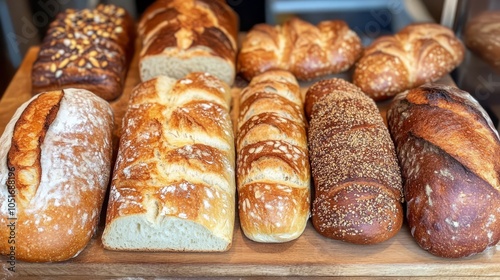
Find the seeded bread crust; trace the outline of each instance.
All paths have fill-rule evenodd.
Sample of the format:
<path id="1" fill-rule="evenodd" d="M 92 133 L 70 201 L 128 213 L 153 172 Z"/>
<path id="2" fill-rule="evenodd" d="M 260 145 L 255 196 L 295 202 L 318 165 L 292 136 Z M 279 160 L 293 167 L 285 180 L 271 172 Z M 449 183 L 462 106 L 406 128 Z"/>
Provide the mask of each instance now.
<path id="1" fill-rule="evenodd" d="M 69 9 L 59 14 L 51 24 L 47 34 L 42 43 L 39 53 L 32 70 L 32 90 L 34 94 L 44 91 L 68 88 L 79 88 L 86 89 L 109 101 L 117 98 L 122 93 L 128 67 L 132 57 L 134 49 L 135 28 L 133 20 L 124 9 L 113 5 L 99 5 L 94 10 L 86 9 L 79 11 Z"/>

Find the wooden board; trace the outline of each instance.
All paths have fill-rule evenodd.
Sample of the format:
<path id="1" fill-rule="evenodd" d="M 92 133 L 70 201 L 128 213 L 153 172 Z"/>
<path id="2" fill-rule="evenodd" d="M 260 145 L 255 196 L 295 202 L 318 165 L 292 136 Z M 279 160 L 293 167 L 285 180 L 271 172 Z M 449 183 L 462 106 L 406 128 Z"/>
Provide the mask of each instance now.
<path id="1" fill-rule="evenodd" d="M 309 223 L 303 235 L 295 241 L 282 244 L 261 244 L 253 242 L 243 236 L 238 224 L 236 224 L 232 248 L 226 253 L 182 253 L 120 252 L 104 250 L 101 241 L 102 226 L 85 250 L 77 257 L 69 261 L 58 263 L 31 263 L 17 262 L 16 271 L 11 276 L 31 278 L 38 276 L 44 276 L 51 280 L 55 276 L 71 276 L 75 279 L 94 279 L 114 277 L 139 276 L 173 277 L 188 276 L 195 277 L 206 276 L 210 277 L 291 276 L 301 277 L 328 276 L 360 277 L 365 276 L 385 278 L 389 276 L 408 277 L 454 277 L 500 276 L 500 246 L 491 249 L 480 255 L 460 260 L 437 258 L 419 248 L 412 238 L 406 226 L 392 239 L 381 244 L 373 245 L 355 245 L 328 239 L 319 235 Z M 4 128 L 19 105 L 31 97 L 31 66 L 39 49 L 32 47 L 0 102 L 0 131 L 3 132 Z M 139 83 L 139 77 L 136 56 L 129 71 L 124 94 L 116 101 L 111 102 L 119 126 L 132 88 Z M 6 260 L 1 258 L 4 273 L 8 273 Z M 379 106 L 383 114 L 388 103 L 380 103 Z M 119 135 L 120 128 L 118 125 L 115 134 Z M 451 83 L 449 77 L 444 82 Z"/>

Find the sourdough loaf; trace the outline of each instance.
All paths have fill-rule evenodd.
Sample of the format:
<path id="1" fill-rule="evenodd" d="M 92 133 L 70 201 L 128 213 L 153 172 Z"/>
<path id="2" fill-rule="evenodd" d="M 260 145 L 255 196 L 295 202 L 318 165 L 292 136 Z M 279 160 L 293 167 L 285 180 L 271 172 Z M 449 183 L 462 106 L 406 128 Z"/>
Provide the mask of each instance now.
<path id="1" fill-rule="evenodd" d="M 244 38 L 238 58 L 238 71 L 249 81 L 255 76 L 268 70 L 282 69 L 290 71 L 298 80 L 308 80 L 329 74 L 343 72 L 353 65 L 360 56 L 362 51 L 362 47 L 360 39 L 355 32 L 351 30 L 345 22 L 340 20 L 326 21 L 321 22 L 316 26 L 297 18 L 293 18 L 281 25 L 273 26 L 265 24 L 259 24 L 253 27 Z"/>
<path id="2" fill-rule="evenodd" d="M 93 9 L 86 9 L 78 11 L 69 9 L 59 14 L 51 24 L 41 46 L 40 51 L 32 69 L 32 90 L 35 94 L 43 91 L 67 88 L 80 88 L 89 90 L 107 100 L 112 100 L 121 95 L 129 63 L 133 54 L 135 29 L 133 20 L 125 9 L 112 5 L 100 5 Z"/>
<path id="3" fill-rule="evenodd" d="M 169 77 L 161 76 L 147 81 L 134 88 L 123 123 L 123 130 L 112 182 L 105 228 L 102 238 L 104 248 L 116 250 L 192 251 L 223 251 L 229 249 L 232 239 L 235 215 L 235 167 L 234 140 L 232 126 L 229 114 L 230 94 L 229 87 L 213 76 L 205 73 L 192 73 L 177 81 Z"/>
<path id="4" fill-rule="evenodd" d="M 499 9 L 494 11 L 486 11 L 477 15 L 468 22 L 464 34 L 465 45 L 473 52 L 484 60 L 500 73 L 500 13 Z"/>
<path id="5" fill-rule="evenodd" d="M 497 244 L 500 239 L 500 164 L 498 160 L 500 156 L 500 143 L 498 134 L 487 114 L 470 94 L 453 87 L 441 85 L 426 85 L 396 96 L 388 111 L 388 124 L 395 143 L 403 174 L 405 198 L 407 202 L 407 217 L 411 233 L 419 245 L 424 249 L 435 255 L 443 257 L 463 257 L 484 251 L 488 247 Z"/>
<path id="6" fill-rule="evenodd" d="M 240 112 L 238 124 L 237 147 L 237 166 L 238 208 L 241 227 L 246 237 L 257 242 L 284 242 L 293 240 L 299 237 L 305 229 L 310 214 L 310 176 L 305 123 L 305 118 L 303 114 L 303 104 L 298 83 L 291 73 L 281 70 L 273 70 L 256 76 L 242 92 L 240 99 Z"/>
<path id="7" fill-rule="evenodd" d="M 141 37 L 142 45 L 139 64 L 141 81 L 145 81 L 160 75 L 164 75 L 179 79 L 192 72 L 207 72 L 217 77 L 229 85 L 233 84 L 235 73 L 235 63 L 237 48 L 237 40 L 239 21 L 237 14 L 222 0 L 158 0 L 146 9 L 140 20 L 138 30 Z"/>
<path id="8" fill-rule="evenodd" d="M 377 39 L 364 51 L 363 55 L 356 64 L 353 76 L 353 82 L 364 92 L 377 101 L 390 98 L 399 93 L 411 88 L 419 86 L 427 82 L 435 81 L 447 74 L 462 62 L 464 55 L 464 48 L 459 39 L 455 37 L 452 30 L 440 25 L 431 23 L 410 24 L 393 36 L 383 36 Z"/>
<path id="9" fill-rule="evenodd" d="M 111 137 L 113 123 L 112 112 L 108 103 L 87 90 L 77 89 L 66 89 L 38 94 L 19 108 L 7 126 L 0 140 L 0 184 L 4 187 L 0 188 L 0 222 L 4 225 L 14 225 L 7 230 L 0 230 L 0 238 L 6 242 L 0 242 L 0 253 L 7 255 L 14 251 L 17 260 L 40 262 L 63 261 L 78 255 L 84 248 L 95 232 L 108 182 L 111 169 L 112 144 Z"/>
<path id="10" fill-rule="evenodd" d="M 327 237 L 358 244 L 371 244 L 384 241 L 395 235 L 401 227 L 403 222 L 401 177 L 393 144 L 388 131 L 374 101 L 367 96 L 357 87 L 343 80 L 333 79 L 317 82 L 306 92 L 306 114 L 309 119 L 308 135 L 310 154 L 311 170 L 315 188 L 315 195 L 312 207 L 312 221 L 315 228 L 319 233 Z"/>

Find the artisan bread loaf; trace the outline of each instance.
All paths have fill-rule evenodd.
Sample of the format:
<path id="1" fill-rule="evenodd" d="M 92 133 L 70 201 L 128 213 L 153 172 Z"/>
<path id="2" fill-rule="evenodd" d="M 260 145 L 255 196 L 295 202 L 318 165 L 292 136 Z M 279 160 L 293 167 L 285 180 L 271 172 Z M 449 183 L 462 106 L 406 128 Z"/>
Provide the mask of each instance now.
<path id="1" fill-rule="evenodd" d="M 281 70 L 266 72 L 255 77 L 242 92 L 240 106 L 240 115 L 238 123 L 237 153 L 238 208 L 241 227 L 246 237 L 257 242 L 284 242 L 293 240 L 299 237 L 305 229 L 310 213 L 310 177 L 307 144 L 305 119 L 303 115 L 303 104 L 298 83 L 291 73 Z"/>
<path id="2" fill-rule="evenodd" d="M 95 233 L 111 170 L 113 117 L 109 104 L 89 91 L 80 89 L 66 89 L 38 94 L 19 108 L 9 123 L 0 139 L 0 184 L 4 187 L 0 188 L 0 221 L 6 229 L 0 231 L 0 254 L 8 255 L 14 252 L 16 259 L 33 262 L 47 262 L 67 260 L 79 254 Z"/>
<path id="3" fill-rule="evenodd" d="M 356 64 L 353 76 L 353 83 L 376 101 L 388 99 L 399 93 L 411 88 L 419 86 L 427 82 L 435 81 L 447 74 L 462 62 L 464 55 L 464 48 L 459 39 L 455 37 L 452 30 L 440 25 L 431 23 L 420 23 L 407 26 L 393 36 L 383 36 L 377 39 L 364 51 L 363 55 Z"/>
<path id="4" fill-rule="evenodd" d="M 500 72 L 500 13 L 499 9 L 494 11 L 485 11 L 472 18 L 467 24 L 464 34 L 465 45 L 473 52 L 489 64 L 495 69 Z"/>
<path id="5" fill-rule="evenodd" d="M 500 239 L 500 186 L 499 182 L 500 172 L 500 143 L 498 134 L 487 114 L 469 94 L 456 88 L 442 85 L 426 85 L 396 96 L 388 111 L 388 124 L 395 143 L 403 174 L 405 198 L 407 202 L 407 217 L 411 233 L 419 245 L 424 249 L 435 255 L 443 257 L 463 257 L 484 251 L 488 247 L 497 244 Z"/>
<path id="6" fill-rule="evenodd" d="M 122 93 L 128 67 L 133 54 L 135 29 L 133 20 L 125 9 L 112 5 L 99 5 L 94 9 L 86 9 L 78 11 L 69 9 L 59 14 L 51 24 L 41 46 L 40 51 L 32 69 L 32 90 L 35 94 L 43 91 L 67 88 L 80 88 L 89 90 L 107 100 L 116 99 Z"/>
<path id="7" fill-rule="evenodd" d="M 349 27 L 345 22 L 340 20 L 326 21 L 321 22 L 316 26 L 297 18 L 292 18 L 282 25 L 274 26 L 266 24 L 259 24 L 253 27 L 244 38 L 238 58 L 238 70 L 246 80 L 250 80 L 255 76 L 268 70 L 282 69 L 290 71 L 298 80 L 309 80 L 326 75 L 345 71 L 353 65 L 362 53 L 362 46 L 360 38 Z"/>
<path id="8" fill-rule="evenodd" d="M 343 80 L 332 79 L 318 82 L 309 88 L 306 94 L 306 113 L 310 121 L 308 132 L 311 168 L 315 189 L 315 195 L 312 207 L 312 221 L 315 229 L 321 234 L 327 237 L 357 244 L 371 244 L 384 241 L 395 235 L 401 227 L 403 221 L 401 176 L 393 144 L 388 131 L 374 101 L 367 96 L 357 87 Z"/>
<path id="9" fill-rule="evenodd" d="M 229 114 L 230 94 L 229 87 L 212 75 L 199 73 L 192 73 L 177 81 L 169 77 L 161 76 L 140 84 L 133 90 L 123 124 L 123 130 L 112 182 L 105 228 L 102 238 L 104 248 L 116 250 L 192 251 L 223 251 L 229 249 L 232 239 L 235 215 L 235 167 L 234 140 L 232 126 Z"/>
<path id="10" fill-rule="evenodd" d="M 148 7 L 140 19 L 138 31 L 141 37 L 142 45 L 139 64 L 141 81 L 145 81 L 160 75 L 164 75 L 178 79 L 182 78 L 187 74 L 193 72 L 207 72 L 217 77 L 229 85 L 233 84 L 235 73 L 235 63 L 237 48 L 237 40 L 239 21 L 237 14 L 222 0 L 158 0 Z"/>

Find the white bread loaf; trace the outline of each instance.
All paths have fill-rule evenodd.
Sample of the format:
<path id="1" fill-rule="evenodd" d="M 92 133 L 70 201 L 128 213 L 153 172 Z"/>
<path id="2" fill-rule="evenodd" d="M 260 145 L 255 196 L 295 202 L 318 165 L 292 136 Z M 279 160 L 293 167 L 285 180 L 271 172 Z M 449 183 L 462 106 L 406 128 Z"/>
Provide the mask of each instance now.
<path id="1" fill-rule="evenodd" d="M 201 73 L 193 73 L 177 81 L 171 78 L 161 76 L 138 85 L 133 91 L 123 125 L 123 134 L 121 138 L 110 194 L 105 228 L 102 239 L 105 248 L 116 250 L 192 251 L 223 251 L 229 249 L 232 241 L 235 213 L 234 140 L 231 121 L 229 116 L 230 90 L 225 84 L 213 76 Z"/>
<path id="2" fill-rule="evenodd" d="M 0 188 L 0 221 L 4 226 L 14 222 L 11 230 L 0 230 L 0 248 L 1 254 L 9 255 L 14 250 L 17 260 L 37 262 L 62 261 L 78 255 L 85 247 L 95 232 L 108 183 L 111 170 L 113 116 L 109 104 L 89 91 L 81 89 L 66 89 L 38 94 L 19 108 L 7 126 L 0 140 L 0 184 L 5 187 Z"/>
<path id="3" fill-rule="evenodd" d="M 138 32 L 141 37 L 142 45 L 139 64 L 141 80 L 145 81 L 160 75 L 164 75 L 179 79 L 192 72 L 208 72 L 231 86 L 235 76 L 235 64 L 237 48 L 238 16 L 223 0 L 158 0 L 147 8 L 139 21 Z"/>
<path id="4" fill-rule="evenodd" d="M 240 221 L 243 232 L 249 239 L 259 242 L 285 242 L 293 240 L 299 237 L 305 229 L 310 213 L 310 176 L 307 145 L 306 127 L 302 101 L 298 84 L 295 78 L 290 72 L 280 70 L 266 72 L 253 78 L 248 87 L 243 90 L 240 101 L 240 115 L 238 123 L 237 149 L 238 153 L 237 169 L 239 213 Z"/>

